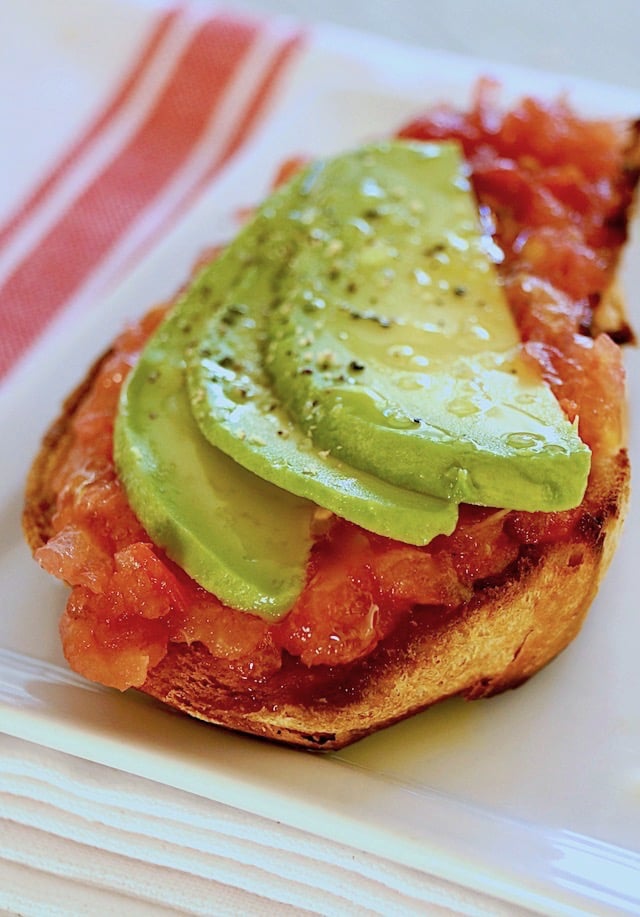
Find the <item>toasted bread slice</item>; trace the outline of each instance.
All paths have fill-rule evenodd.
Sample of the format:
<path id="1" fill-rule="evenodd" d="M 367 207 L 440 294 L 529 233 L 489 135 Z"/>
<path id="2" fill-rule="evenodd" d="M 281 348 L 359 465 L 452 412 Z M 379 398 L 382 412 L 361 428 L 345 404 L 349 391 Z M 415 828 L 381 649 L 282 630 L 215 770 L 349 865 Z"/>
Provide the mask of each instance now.
<path id="1" fill-rule="evenodd" d="M 606 452 L 597 455 L 597 473 L 592 474 L 585 497 L 567 537 L 521 545 L 516 558 L 497 576 L 475 583 L 470 599 L 454 608 L 417 606 L 366 655 L 344 665 L 307 666 L 285 652 L 281 668 L 263 677 L 230 679 L 223 674 L 225 662 L 215 658 L 202 642 L 170 641 L 165 655 L 150 665 L 138 688 L 169 706 L 196 717 L 231 729 L 309 749 L 336 749 L 456 694 L 472 700 L 517 687 L 557 656 L 577 635 L 610 562 L 620 534 L 629 496 L 630 469 L 623 424 L 608 441 Z M 27 541 L 35 553 L 55 535 L 55 517 L 61 499 L 59 473 L 74 445 L 73 419 L 91 393 L 106 356 L 99 361 L 65 403 L 61 415 L 47 433 L 28 475 L 23 522 Z M 590 332 L 605 333 L 622 344 L 634 339 L 618 289 L 614 285 L 597 295 Z M 630 218 L 630 200 L 638 179 L 638 125 L 629 144 L 625 169 L 629 195 L 619 219 L 625 226 Z"/>

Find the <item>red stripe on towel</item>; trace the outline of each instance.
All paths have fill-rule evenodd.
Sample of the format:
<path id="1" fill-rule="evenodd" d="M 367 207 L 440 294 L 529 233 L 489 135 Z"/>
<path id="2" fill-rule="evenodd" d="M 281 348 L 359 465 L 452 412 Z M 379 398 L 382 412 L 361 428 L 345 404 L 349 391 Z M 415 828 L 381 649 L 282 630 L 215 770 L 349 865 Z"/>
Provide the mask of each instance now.
<path id="1" fill-rule="evenodd" d="M 221 149 L 220 153 L 212 159 L 209 165 L 195 181 L 166 220 L 170 226 L 179 216 L 213 180 L 217 174 L 250 137 L 257 124 L 264 115 L 269 102 L 277 92 L 277 84 L 291 59 L 303 44 L 303 32 L 295 32 L 279 38 L 280 43 L 265 69 L 261 79 L 256 85 Z"/>
<path id="2" fill-rule="evenodd" d="M 0 290 L 0 377 L 96 272 L 114 248 L 160 196 L 186 162 L 215 117 L 245 58 L 264 28 L 256 22 L 217 15 L 199 23 L 155 103 L 134 132 L 103 169 L 92 178 L 5 280 Z M 249 136 L 296 41 L 291 35 L 279 39 L 269 51 L 268 63 L 244 99 L 215 158 L 184 192 L 183 203 L 192 198 Z M 74 160 L 74 152 L 89 143 L 110 120 L 108 113 L 116 110 L 146 66 L 170 22 L 171 13 L 158 26 L 128 78 L 102 116 L 31 197 L 32 208 Z M 157 237 L 163 226 L 148 226 L 148 237 Z"/>
<path id="3" fill-rule="evenodd" d="M 161 43 L 178 17 L 179 11 L 175 9 L 165 12 L 155 26 L 136 60 L 112 99 L 90 127 L 86 131 L 71 147 L 53 169 L 30 194 L 18 210 L 0 229 L 0 250 L 6 244 L 16 230 L 26 222 L 65 175 L 72 169 L 79 158 L 99 135 L 104 132 L 125 106 L 157 52 Z"/>

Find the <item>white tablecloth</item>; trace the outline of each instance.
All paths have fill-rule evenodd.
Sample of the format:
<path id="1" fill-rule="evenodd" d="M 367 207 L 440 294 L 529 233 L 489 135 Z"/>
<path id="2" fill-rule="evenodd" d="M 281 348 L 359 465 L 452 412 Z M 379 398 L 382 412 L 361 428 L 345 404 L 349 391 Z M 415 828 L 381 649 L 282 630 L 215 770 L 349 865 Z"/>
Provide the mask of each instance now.
<path id="1" fill-rule="evenodd" d="M 230 807 L 6 736 L 0 736 L 1 769 L 0 872 L 0 902 L 21 914 L 112 914 L 140 915 L 169 913 L 231 915 L 308 913 L 360 917 L 378 914 L 416 915 L 460 913 L 478 915 L 511 915 L 525 912 L 427 874 Z"/>

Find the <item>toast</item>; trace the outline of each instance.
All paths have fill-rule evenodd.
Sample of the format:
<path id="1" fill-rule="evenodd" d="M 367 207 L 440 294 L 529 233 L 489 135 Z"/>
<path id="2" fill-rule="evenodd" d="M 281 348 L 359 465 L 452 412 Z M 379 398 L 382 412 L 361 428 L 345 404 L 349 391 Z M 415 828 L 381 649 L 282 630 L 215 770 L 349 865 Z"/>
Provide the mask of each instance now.
<path id="1" fill-rule="evenodd" d="M 79 430 L 92 422 L 92 406 L 104 379 L 121 378 L 160 316 L 144 321 L 134 344 L 114 345 L 91 369 L 46 435 L 28 475 L 23 520 L 26 541 L 43 567 L 71 584 L 73 593 L 60 626 L 70 665 L 89 677 L 122 688 L 130 685 L 184 713 L 221 726 L 306 749 L 337 749 L 451 696 L 480 699 L 519 686 L 559 654 L 578 633 L 609 564 L 619 538 L 629 498 L 630 470 L 626 438 L 626 398 L 619 346 L 634 339 L 617 284 L 617 272 L 630 221 L 640 162 L 639 124 L 607 126 L 598 152 L 616 162 L 605 169 L 616 190 L 592 246 L 604 268 L 586 297 L 563 291 L 555 297 L 551 317 L 532 324 L 527 315 L 537 312 L 542 289 L 548 299 L 549 279 L 534 284 L 536 243 L 513 227 L 513 212 L 505 216 L 495 198 L 481 122 L 490 120 L 486 95 L 454 130 L 469 154 L 481 209 L 495 224 L 495 237 L 505 250 L 519 251 L 507 258 L 502 277 L 522 334 L 524 349 L 556 393 L 571 420 L 578 417 L 592 451 L 592 468 L 582 505 L 568 512 L 543 514 L 485 509 L 468 513 L 451 536 L 439 536 L 426 552 L 456 583 L 432 594 L 404 582 L 405 555 L 339 520 L 322 518 L 320 538 L 367 555 L 349 580 L 360 583 L 365 571 L 388 588 L 376 592 L 376 635 L 356 653 L 334 661 L 330 655 L 310 656 L 293 625 L 259 626 L 251 640 L 261 662 L 198 629 L 187 617 L 179 622 L 170 600 L 163 612 L 147 611 L 139 582 L 129 598 L 103 586 L 123 545 L 150 541 L 133 521 L 122 524 L 128 531 L 78 538 L 66 515 L 79 490 L 98 480 L 124 520 L 126 504 L 107 445 L 100 460 L 78 467 Z M 534 111 L 592 133 L 604 127 L 579 120 L 563 102 L 547 106 L 526 100 L 518 113 Z M 400 136 L 439 139 L 453 123 L 435 112 L 405 127 Z M 154 551 L 169 572 L 162 593 L 185 595 L 185 575 L 159 551 Z M 559 172 L 575 169 L 568 152 L 551 162 L 534 165 L 557 183 Z M 136 676 L 110 679 L 105 672 L 119 653 L 125 669 L 134 655 Z M 100 557 L 90 574 L 68 561 L 67 554 L 88 552 Z M 221 615 L 222 628 L 230 612 L 212 598 L 208 613 Z M 108 406 L 99 408 L 112 421 L 118 403 L 112 392 Z M 102 629 L 99 637 L 90 636 L 88 621 L 92 614 Z M 307 582 L 312 584 L 323 571 L 321 554 Z M 101 597 L 117 595 L 117 607 L 106 610 Z M 192 603 L 204 601 L 200 589 L 187 593 Z M 163 619 L 173 621 L 169 634 L 158 631 Z M 513 143 L 509 112 L 502 122 Z M 566 302 L 571 318 L 557 316 Z M 567 324 L 569 331 L 556 334 L 557 324 Z"/>

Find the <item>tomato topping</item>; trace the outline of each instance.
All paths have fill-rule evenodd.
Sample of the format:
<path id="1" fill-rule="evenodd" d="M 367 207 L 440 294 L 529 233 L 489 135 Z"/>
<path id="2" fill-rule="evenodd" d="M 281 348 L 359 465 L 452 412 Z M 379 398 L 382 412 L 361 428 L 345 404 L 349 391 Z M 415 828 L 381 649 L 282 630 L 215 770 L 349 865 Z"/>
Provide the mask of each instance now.
<path id="1" fill-rule="evenodd" d="M 115 618 L 111 616 L 111 612 L 108 595 L 98 597 L 84 587 L 78 586 L 73 589 L 60 623 L 60 631 L 64 652 L 73 669 L 89 679 L 123 690 L 128 687 L 142 685 L 149 669 L 157 665 L 166 653 L 167 638 L 165 629 L 159 621 L 141 617 L 133 607 L 130 612 Z"/>
<path id="2" fill-rule="evenodd" d="M 95 539 L 87 529 L 70 525 L 66 525 L 42 547 L 37 551 L 37 558 L 43 569 L 72 586 L 83 586 L 96 594 L 104 591 L 113 572 L 114 565 L 112 557 L 97 544 Z"/>

